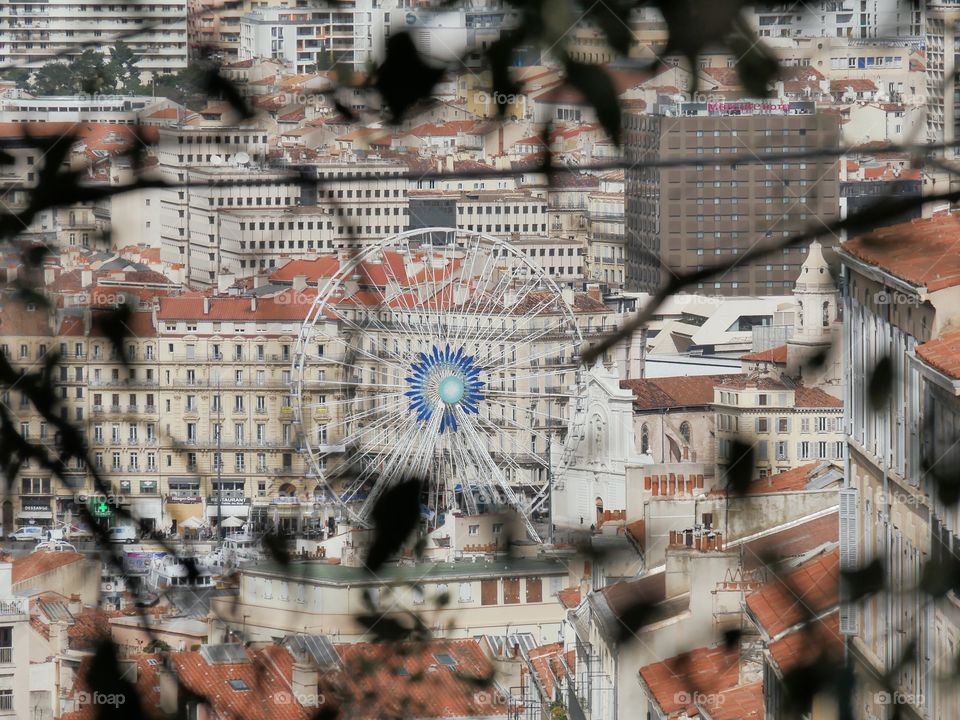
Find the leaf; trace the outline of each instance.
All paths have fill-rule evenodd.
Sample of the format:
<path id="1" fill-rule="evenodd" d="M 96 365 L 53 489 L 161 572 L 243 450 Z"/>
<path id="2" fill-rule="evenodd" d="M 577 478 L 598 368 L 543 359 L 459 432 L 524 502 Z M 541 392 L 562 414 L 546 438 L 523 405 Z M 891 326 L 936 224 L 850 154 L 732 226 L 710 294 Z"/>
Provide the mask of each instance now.
<path id="1" fill-rule="evenodd" d="M 509 70 L 513 54 L 522 38 L 519 33 L 503 33 L 499 39 L 491 44 L 487 51 L 487 58 L 490 66 L 492 79 L 491 86 L 492 95 L 498 116 L 503 117 L 509 107 L 511 96 L 517 96 L 523 93 L 522 87 L 514 80 Z"/>
<path id="2" fill-rule="evenodd" d="M 612 140 L 619 146 L 621 134 L 621 112 L 616 88 L 609 74 L 598 66 L 586 64 L 571 60 L 566 62 L 566 71 L 567 81 L 581 92 L 595 110 L 599 121 Z"/>
<path id="3" fill-rule="evenodd" d="M 890 356 L 885 356 L 877 363 L 872 371 L 868 387 L 868 392 L 871 405 L 875 411 L 879 411 L 884 408 L 891 393 L 893 380 L 893 371 L 892 362 Z"/>
<path id="4" fill-rule="evenodd" d="M 270 532 L 263 535 L 261 540 L 263 548 L 269 556 L 277 562 L 284 566 L 290 565 L 291 557 L 286 539 L 280 534 Z"/>
<path id="5" fill-rule="evenodd" d="M 737 438 L 730 442 L 729 463 L 725 470 L 726 489 L 736 496 L 745 496 L 749 490 L 753 480 L 754 458 L 754 449 L 753 445 Z"/>
<path id="6" fill-rule="evenodd" d="M 374 573 L 386 560 L 397 552 L 420 521 L 420 499 L 422 486 L 420 480 L 408 480 L 388 488 L 377 500 L 371 515 L 374 526 L 374 538 L 365 561 L 366 568 Z"/>
<path id="7" fill-rule="evenodd" d="M 754 97 L 768 97 L 771 92 L 771 86 L 779 71 L 779 63 L 775 55 L 760 40 L 742 18 L 738 17 L 735 24 L 739 30 L 728 40 L 728 47 L 738 59 L 735 67 L 741 84 Z"/>
<path id="8" fill-rule="evenodd" d="M 124 302 L 111 309 L 100 310 L 93 315 L 93 330 L 107 338 L 118 358 L 126 363 L 126 355 L 124 351 L 125 340 L 131 335 L 130 324 L 133 308 L 133 302 Z"/>
<path id="9" fill-rule="evenodd" d="M 621 55 L 627 56 L 634 37 L 630 27 L 630 16 L 632 5 L 614 0 L 606 0 L 591 5 L 585 17 L 599 25 L 605 36 L 609 45 Z"/>
<path id="10" fill-rule="evenodd" d="M 254 112 L 234 83 L 221 75 L 218 68 L 214 67 L 207 70 L 202 77 L 202 86 L 209 94 L 217 96 L 228 102 L 232 109 L 244 120 L 254 118 Z"/>
<path id="11" fill-rule="evenodd" d="M 429 66 L 422 59 L 410 35 L 404 31 L 390 36 L 386 44 L 386 56 L 384 62 L 377 70 L 375 78 L 375 86 L 389 109 L 394 123 L 399 123 L 408 109 L 418 101 L 431 97 L 433 88 L 443 75 L 443 70 Z"/>
<path id="12" fill-rule="evenodd" d="M 880 559 L 875 559 L 864 567 L 854 570 L 841 571 L 841 580 L 847 588 L 847 601 L 854 602 L 864 597 L 883 591 L 885 584 L 885 572 Z"/>

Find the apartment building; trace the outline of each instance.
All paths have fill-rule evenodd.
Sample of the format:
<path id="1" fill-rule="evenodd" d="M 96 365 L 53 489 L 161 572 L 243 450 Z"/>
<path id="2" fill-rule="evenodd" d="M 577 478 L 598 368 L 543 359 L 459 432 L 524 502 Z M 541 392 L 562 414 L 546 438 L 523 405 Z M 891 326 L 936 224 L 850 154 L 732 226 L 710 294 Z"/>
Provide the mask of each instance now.
<path id="1" fill-rule="evenodd" d="M 960 119 L 960 100 L 957 89 L 957 53 L 960 48 L 960 10 L 954 2 L 929 2 L 926 10 L 925 41 L 926 82 L 925 95 L 926 138 L 929 143 L 955 143 L 957 139 L 957 123 Z M 956 190 L 958 181 L 951 173 L 935 172 L 941 181 L 938 191 L 942 189 Z M 957 157 L 960 148 L 950 147 L 940 151 L 941 156 L 950 161 Z"/>
<path id="2" fill-rule="evenodd" d="M 817 460 L 841 461 L 845 454 L 842 426 L 843 402 L 817 388 L 794 385 L 787 380 L 760 376 L 732 375 L 715 385 L 714 405 L 717 413 L 716 425 L 718 478 L 723 476 L 729 463 L 738 459 L 732 456 L 733 441 L 738 440 L 753 448 L 754 477 L 763 478 Z"/>
<path id="3" fill-rule="evenodd" d="M 624 171 L 618 170 L 600 176 L 598 190 L 587 195 L 588 247 L 586 255 L 587 263 L 586 274 L 589 280 L 601 283 L 612 288 L 622 287 L 625 280 L 625 262 L 626 232 L 624 190 Z"/>
<path id="4" fill-rule="evenodd" d="M 798 7 L 790 3 L 768 4 L 754 8 L 748 17 L 760 37 L 783 38 L 811 37 L 863 38 L 919 36 L 922 30 L 924 4 L 919 0 L 865 0 L 858 2 L 851 0 L 819 0 L 809 6 Z"/>
<path id="5" fill-rule="evenodd" d="M 382 60 L 386 41 L 391 27 L 391 8 L 394 16 L 393 23 L 399 23 L 400 3 L 382 3 L 372 0 L 352 0 L 329 9 L 298 2 L 296 7 L 288 7 L 285 3 L 274 6 L 260 3 L 240 16 L 237 58 L 241 60 L 258 57 L 280 58 L 295 73 L 312 72 L 331 68 L 340 63 L 345 63 L 359 71 L 364 70 L 371 62 L 376 63 Z M 232 34 L 226 48 L 232 51 Z"/>
<path id="6" fill-rule="evenodd" d="M 142 24 L 145 30 L 124 40 L 138 58 L 136 66 L 141 72 L 141 81 L 148 81 L 153 75 L 179 72 L 187 67 L 187 10 L 185 0 L 157 0 L 148 4 L 90 4 L 80 0 L 55 0 L 51 2 L 21 2 L 7 3 L 0 10 L 0 64 L 36 69 L 64 55 L 78 55 L 90 47 L 105 53 L 111 48 L 111 40 Z"/>
<path id="7" fill-rule="evenodd" d="M 839 132 L 837 116 L 816 112 L 813 102 L 740 102 L 660 103 L 656 114 L 626 114 L 625 149 L 633 165 L 626 173 L 626 243 L 625 286 L 629 289 L 651 291 L 660 286 L 664 265 L 674 271 L 692 271 L 723 261 L 731 261 L 758 244 L 778 241 L 806 229 L 812 222 L 830 223 L 838 217 L 838 169 L 836 159 L 828 157 L 757 162 L 757 154 L 837 147 Z M 752 263 L 742 263 L 716 277 L 698 284 L 697 291 L 726 295 L 776 295 L 793 286 L 803 260 L 804 248 L 788 248 Z M 643 161 L 689 159 L 688 166 L 657 168 L 643 165 Z M 744 163 L 711 162 L 711 156 L 742 156 Z"/>
<path id="8" fill-rule="evenodd" d="M 485 633 L 532 632 L 540 643 L 557 640 L 564 613 L 554 596 L 567 584 L 568 568 L 562 560 L 546 558 L 513 558 L 509 563 L 495 560 L 451 562 L 432 562 L 428 565 L 388 566 L 378 569 L 376 577 L 371 577 L 365 568 L 319 561 L 303 563 L 296 574 L 276 563 L 262 563 L 244 568 L 241 574 L 239 598 L 217 598 L 212 603 L 215 636 L 224 631 L 231 618 L 246 616 L 245 629 L 250 638 L 265 639 L 284 634 L 302 632 L 305 625 L 348 642 L 360 641 L 367 630 L 356 618 L 374 608 L 378 615 L 403 621 L 411 611 L 429 616 L 430 629 L 440 637 L 471 637 Z"/>
<path id="9" fill-rule="evenodd" d="M 955 324 L 960 270 L 952 250 L 960 225 L 956 215 L 945 214 L 884 229 L 845 242 L 840 253 L 844 276 L 844 364 L 848 379 L 846 403 L 848 469 L 841 514 L 842 568 L 847 569 L 879 560 L 892 588 L 916 587 L 927 564 L 957 553 L 959 523 L 956 505 L 947 502 L 938 485 L 956 469 L 957 355 Z M 883 720 L 893 717 L 893 707 L 884 701 L 884 683 L 890 681 L 900 700 L 901 717 L 944 719 L 957 715 L 958 701 L 955 684 L 938 681 L 955 667 L 960 616 L 960 605 L 953 590 L 934 601 L 922 592 L 891 592 L 871 596 L 862 602 L 842 607 L 841 625 L 861 683 L 852 709 L 862 717 Z M 876 364 L 885 357 L 891 361 L 889 395 L 872 401 L 869 385 Z M 915 642 L 915 661 L 901 665 L 904 653 Z"/>
<path id="10" fill-rule="evenodd" d="M 29 643 L 30 629 L 30 619 L 27 598 L 13 594 L 13 563 L 4 561 L 0 563 L 0 717 L 16 718 L 29 716 L 31 663 Z"/>

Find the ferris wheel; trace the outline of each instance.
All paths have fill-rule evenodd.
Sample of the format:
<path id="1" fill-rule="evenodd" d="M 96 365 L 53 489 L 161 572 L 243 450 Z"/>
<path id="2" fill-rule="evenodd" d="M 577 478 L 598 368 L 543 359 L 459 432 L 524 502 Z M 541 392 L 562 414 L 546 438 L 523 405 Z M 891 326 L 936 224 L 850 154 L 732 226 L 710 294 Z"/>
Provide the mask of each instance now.
<path id="1" fill-rule="evenodd" d="M 330 280 L 321 285 L 300 332 L 294 358 L 294 406 L 310 468 L 320 487 L 359 524 L 367 525 L 378 496 L 393 484 L 407 478 L 426 480 L 425 512 L 460 510 L 470 514 L 510 505 L 520 513 L 532 538 L 539 539 L 530 516 L 549 500 L 549 489 L 563 472 L 579 436 L 575 430 L 586 384 L 578 362 L 582 339 L 572 308 L 555 282 L 515 246 L 489 234 L 445 228 L 425 228 L 390 236 L 342 260 Z"/>

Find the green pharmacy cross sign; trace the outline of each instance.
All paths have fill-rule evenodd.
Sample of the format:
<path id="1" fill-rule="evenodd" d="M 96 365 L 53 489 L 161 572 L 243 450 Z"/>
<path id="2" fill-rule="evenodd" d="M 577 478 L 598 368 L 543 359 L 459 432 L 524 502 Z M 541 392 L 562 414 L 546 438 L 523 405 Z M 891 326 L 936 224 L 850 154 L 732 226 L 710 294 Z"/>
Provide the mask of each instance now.
<path id="1" fill-rule="evenodd" d="M 95 499 L 91 501 L 91 513 L 96 517 L 112 517 L 113 511 L 109 503 L 103 499 Z"/>

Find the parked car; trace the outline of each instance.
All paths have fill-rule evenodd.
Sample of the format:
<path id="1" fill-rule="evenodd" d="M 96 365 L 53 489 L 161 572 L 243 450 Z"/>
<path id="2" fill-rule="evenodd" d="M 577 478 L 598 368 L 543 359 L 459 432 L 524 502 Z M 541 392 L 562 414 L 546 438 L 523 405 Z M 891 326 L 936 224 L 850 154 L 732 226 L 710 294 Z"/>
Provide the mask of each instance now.
<path id="1" fill-rule="evenodd" d="M 15 541 L 32 541 L 36 542 L 44 540 L 46 536 L 46 531 L 41 526 L 25 526 L 18 529 L 9 536 Z"/>
<path id="2" fill-rule="evenodd" d="M 137 542 L 136 528 L 129 526 L 120 526 L 116 527 L 110 528 L 108 537 L 110 542 L 120 543 L 121 542 L 131 544 Z"/>
<path id="3" fill-rule="evenodd" d="M 66 538 L 72 541 L 83 540 L 93 540 L 94 537 L 92 532 L 86 527 L 78 525 L 74 525 L 66 529 Z"/>

